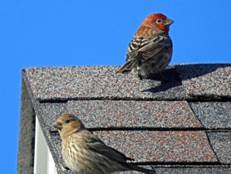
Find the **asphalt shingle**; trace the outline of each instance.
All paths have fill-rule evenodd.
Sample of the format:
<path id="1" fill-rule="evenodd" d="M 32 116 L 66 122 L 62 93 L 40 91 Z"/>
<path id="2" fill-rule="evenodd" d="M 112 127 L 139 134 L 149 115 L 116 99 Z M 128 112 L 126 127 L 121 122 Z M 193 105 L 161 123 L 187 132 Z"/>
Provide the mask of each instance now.
<path id="1" fill-rule="evenodd" d="M 206 128 L 211 129 L 230 129 L 231 127 L 231 102 L 191 102 L 190 104 L 192 109 L 195 114 Z"/>
<path id="2" fill-rule="evenodd" d="M 68 112 L 67 105 L 66 103 L 38 103 L 38 105 L 36 109 L 36 113 L 37 115 L 41 115 L 41 117 L 39 117 L 39 120 L 44 128 L 44 125 L 47 129 L 52 128 L 52 126 L 55 121 L 57 117 L 58 116 L 64 113 L 66 113 Z"/>
<path id="3" fill-rule="evenodd" d="M 189 174 L 187 173 L 194 174 L 229 174 L 231 173 L 231 169 L 229 168 L 163 168 L 159 169 L 157 168 L 156 170 L 157 174 Z"/>
<path id="4" fill-rule="evenodd" d="M 107 144 L 117 149 L 126 154 L 130 157 L 135 159 L 138 162 L 160 162 L 166 163 L 171 162 L 178 163 L 182 162 L 184 163 L 213 162 L 217 162 L 216 157 L 209 145 L 206 134 L 201 131 L 96 131 L 95 133 Z"/>
<path id="5" fill-rule="evenodd" d="M 190 167 L 192 168 L 156 168 L 156 174 L 190 174 L 188 173 L 193 174 L 229 174 L 231 173 L 231 169 L 229 168 L 197 168 L 199 167 L 194 168 Z M 118 174 L 141 174 L 140 172 L 132 171 L 128 172 L 121 172 Z M 117 174 L 119 173 L 114 173 Z"/>
<path id="6" fill-rule="evenodd" d="M 210 141 L 213 148 L 218 157 L 220 162 L 226 164 L 231 164 L 231 131 L 227 132 L 215 132 L 207 134 L 209 135 L 209 137 Z"/>
<path id="7" fill-rule="evenodd" d="M 132 74 L 115 74 L 117 67 L 64 67 L 42 68 L 28 68 L 23 71 L 23 86 L 21 114 L 21 128 L 19 160 L 19 173 L 31 173 L 33 169 L 33 160 L 27 160 L 33 158 L 34 124 L 34 118 L 36 113 L 55 162 L 58 174 L 73 174 L 73 172 L 62 169 L 61 143 L 60 138 L 57 133 L 53 133 L 52 124 L 60 114 L 68 112 L 76 114 L 92 132 L 96 134 L 109 145 L 133 158 L 144 165 L 152 165 L 156 170 L 157 174 L 231 174 L 231 114 L 231 65 L 177 65 L 169 68 L 163 72 L 164 78 L 161 83 L 158 74 L 149 79 L 140 81 Z M 137 172 L 120 172 L 124 174 L 137 174 Z M 23 154 L 29 155 L 24 159 Z"/>
<path id="8" fill-rule="evenodd" d="M 115 74 L 117 67 L 61 67 L 59 68 L 34 68 L 25 70 L 25 75 L 28 80 L 35 98 L 41 100 L 60 100 L 75 99 L 98 98 L 98 99 L 105 98 L 117 98 L 144 99 L 179 99 L 185 96 L 183 87 L 174 79 L 167 83 L 161 85 L 159 81 L 147 80 L 140 81 L 134 74 L 121 75 Z"/>
<path id="9" fill-rule="evenodd" d="M 113 100 L 81 100 L 77 101 L 69 101 L 67 107 L 68 111 L 75 114 L 85 123 L 86 127 L 91 128 L 108 128 L 113 127 L 142 128 L 167 128 L 165 129 L 174 128 L 198 128 L 202 127 L 202 126 L 193 113 L 191 109 L 186 101 L 135 101 Z"/>
<path id="10" fill-rule="evenodd" d="M 190 97 L 215 98 L 217 99 L 222 98 L 231 98 L 231 65 L 229 64 L 201 64 L 197 65 L 188 65 L 176 66 L 176 70 L 179 74 L 183 84 L 185 87 L 186 91 L 186 95 Z"/>

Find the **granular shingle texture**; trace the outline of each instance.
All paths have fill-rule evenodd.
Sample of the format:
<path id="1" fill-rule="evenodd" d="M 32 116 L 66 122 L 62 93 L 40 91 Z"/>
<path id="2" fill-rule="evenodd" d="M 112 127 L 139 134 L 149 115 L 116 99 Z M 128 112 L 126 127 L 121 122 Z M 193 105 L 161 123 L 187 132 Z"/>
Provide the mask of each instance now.
<path id="1" fill-rule="evenodd" d="M 165 163 L 172 162 L 176 163 L 185 162 L 191 163 L 194 162 L 217 162 L 216 157 L 209 145 L 207 138 L 204 132 L 200 131 L 101 131 L 96 134 L 107 144 L 117 149 L 126 154 L 130 157 L 134 159 L 138 162 L 152 162 L 152 161 Z"/>
<path id="2" fill-rule="evenodd" d="M 160 83 L 158 81 L 148 80 L 141 81 L 135 77 L 131 74 L 125 75 L 121 75 L 115 74 L 117 67 L 81 67 L 77 68 L 73 67 L 62 67 L 58 68 L 44 68 L 26 69 L 25 72 L 26 76 L 30 82 L 31 89 L 33 92 L 35 98 L 39 100 L 64 100 L 73 99 L 96 98 L 116 98 L 145 99 L 169 99 L 182 98 L 185 96 L 183 86 L 178 85 L 181 82 L 175 82 L 176 86 L 173 86 L 172 82 L 166 83 L 162 85 L 164 90 L 163 91 L 155 92 L 157 90 L 162 90 L 159 87 Z"/>
<path id="3" fill-rule="evenodd" d="M 231 128 L 231 102 L 190 102 L 190 104 L 194 113 L 196 114 L 198 118 L 206 128 L 215 129 L 227 129 Z"/>
<path id="4" fill-rule="evenodd" d="M 224 163 L 231 164 L 231 132 L 223 132 L 219 133 L 209 133 L 209 137 L 212 145 L 216 153 L 219 158 L 220 162 Z"/>
<path id="5" fill-rule="evenodd" d="M 156 169 L 157 173 L 160 174 L 185 174 L 190 173 L 195 174 L 193 173 L 198 174 L 230 174 L 230 168 L 163 168 L 165 169 L 161 168 L 163 169 Z"/>
<path id="6" fill-rule="evenodd" d="M 68 102 L 68 111 L 77 115 L 85 124 L 89 128 L 99 127 L 99 128 L 122 127 L 131 127 L 146 128 L 144 127 L 153 128 L 198 128 L 202 127 L 198 119 L 194 115 L 189 106 L 187 102 L 183 101 L 139 101 L 109 100 L 86 100 L 84 101 L 72 101 Z"/>
<path id="7" fill-rule="evenodd" d="M 140 81 L 132 74 L 115 74 L 117 67 L 63 67 L 41 68 L 28 68 L 23 71 L 23 82 L 21 114 L 21 128 L 18 163 L 18 174 L 33 173 L 34 116 L 37 116 L 56 165 L 58 174 L 73 174 L 72 172 L 63 168 L 63 163 L 59 136 L 51 131 L 53 123 L 60 114 L 69 112 L 74 114 L 81 119 L 89 130 L 96 134 L 107 144 L 135 159 L 134 162 L 148 168 L 155 168 L 157 174 L 231 174 L 231 91 L 231 65 L 227 64 L 200 64 L 196 65 L 175 65 L 162 72 L 165 77 L 163 82 L 157 74 L 150 79 Z M 130 171 L 119 173 L 123 174 L 138 174 L 138 172 Z"/>
<path id="8" fill-rule="evenodd" d="M 231 92 L 231 66 L 225 64 L 221 65 L 215 64 L 208 64 L 206 65 L 188 65 L 178 66 L 176 67 L 177 71 L 180 75 L 182 82 L 185 87 L 187 96 L 196 97 L 210 97 L 219 98 L 226 97 L 230 98 Z"/>

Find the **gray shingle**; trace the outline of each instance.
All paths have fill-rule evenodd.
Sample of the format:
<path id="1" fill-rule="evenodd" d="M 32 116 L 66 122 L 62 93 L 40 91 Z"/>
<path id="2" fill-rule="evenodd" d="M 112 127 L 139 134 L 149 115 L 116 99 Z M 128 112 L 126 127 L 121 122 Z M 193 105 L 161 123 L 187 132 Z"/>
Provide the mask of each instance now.
<path id="1" fill-rule="evenodd" d="M 77 115 L 85 124 L 89 128 L 127 127 L 154 128 L 200 128 L 201 124 L 194 115 L 186 101 L 134 101 L 112 100 L 82 100 L 80 101 L 69 101 L 67 107 L 69 112 Z"/>
<path id="2" fill-rule="evenodd" d="M 41 117 L 39 117 L 40 123 L 41 121 L 42 126 L 45 126 L 47 128 L 51 127 L 54 122 L 58 116 L 59 116 L 64 113 L 66 113 L 68 112 L 67 108 L 67 104 L 65 103 L 61 103 L 61 102 L 59 103 L 38 103 L 38 107 L 36 109 L 36 114 L 40 116 L 41 114 Z"/>
<path id="3" fill-rule="evenodd" d="M 231 131 L 227 132 L 219 132 L 209 133 L 209 138 L 212 146 L 218 157 L 220 162 L 224 163 L 231 164 Z"/>
<path id="4" fill-rule="evenodd" d="M 231 173 L 231 169 L 229 168 L 162 168 L 160 169 L 156 169 L 157 174 L 229 174 Z"/>
<path id="5" fill-rule="evenodd" d="M 157 170 L 157 174 L 186 174 L 219 173 L 230 174 L 231 154 L 231 129 L 230 125 L 231 81 L 231 65 L 178 65 L 163 71 L 164 79 L 163 83 L 158 82 L 160 75 L 153 76 L 152 79 L 140 81 L 132 74 L 125 75 L 115 74 L 116 67 L 70 67 L 48 68 L 32 68 L 24 70 L 23 77 L 26 83 L 22 96 L 21 117 L 21 132 L 18 164 L 20 173 L 31 173 L 33 169 L 33 145 L 34 113 L 37 116 L 54 159 L 59 174 L 74 174 L 70 171 L 62 171 L 62 163 L 60 140 L 59 136 L 51 132 L 52 126 L 57 116 L 65 112 L 72 112 L 78 115 L 89 129 L 100 136 L 108 144 L 123 152 L 127 155 L 144 164 L 153 164 Z M 136 172 L 121 172 L 129 174 Z M 220 129 L 225 132 L 216 132 Z M 209 132 L 207 137 L 205 130 Z M 23 154 L 27 155 L 24 160 Z M 186 100 L 190 102 L 189 106 Z"/>
<path id="6" fill-rule="evenodd" d="M 221 167 L 221 166 L 216 168 L 216 166 L 211 167 L 207 166 L 204 168 L 203 166 L 193 165 L 195 166 L 190 166 L 190 168 L 186 166 L 184 167 L 163 167 L 165 168 L 154 167 L 156 174 L 230 174 L 231 172 L 231 168 L 227 167 Z M 125 172 L 119 172 L 119 173 L 120 174 L 141 174 L 141 173 L 134 171 L 127 171 Z M 149 165 L 147 168 L 151 169 L 150 168 Z M 114 174 L 118 174 L 118 173 L 113 173 Z"/>
<path id="7" fill-rule="evenodd" d="M 185 87 L 187 96 L 192 97 L 212 98 L 216 98 L 218 99 L 223 97 L 226 98 L 231 98 L 231 64 L 225 65 L 227 64 L 208 64 L 203 65 L 197 64 L 199 65 L 186 65 L 176 66 L 176 70 L 179 74 L 183 84 Z"/>
<path id="8" fill-rule="evenodd" d="M 191 102 L 190 104 L 192 109 L 197 117 L 201 120 L 202 124 L 207 128 L 212 129 L 226 129 L 231 128 L 231 102 Z"/>
<path id="9" fill-rule="evenodd" d="M 136 99 L 181 99 L 185 96 L 183 87 L 177 82 L 173 80 L 172 82 L 162 84 L 160 88 L 160 82 L 151 80 L 145 80 L 141 81 L 132 74 L 125 75 L 115 74 L 116 67 L 63 67 L 58 68 L 34 68 L 25 70 L 25 74 L 28 80 L 35 98 L 41 100 L 54 100 L 58 99 L 60 100 L 71 99 L 94 98 L 121 98 L 125 99 L 129 98 Z"/>
<path id="10" fill-rule="evenodd" d="M 209 145 L 206 135 L 203 131 L 97 131 L 93 133 L 95 133 L 108 145 L 113 147 L 124 153 L 128 156 L 135 159 L 138 162 L 155 162 L 164 163 L 168 162 L 183 163 L 210 162 L 217 162 L 216 157 Z"/>

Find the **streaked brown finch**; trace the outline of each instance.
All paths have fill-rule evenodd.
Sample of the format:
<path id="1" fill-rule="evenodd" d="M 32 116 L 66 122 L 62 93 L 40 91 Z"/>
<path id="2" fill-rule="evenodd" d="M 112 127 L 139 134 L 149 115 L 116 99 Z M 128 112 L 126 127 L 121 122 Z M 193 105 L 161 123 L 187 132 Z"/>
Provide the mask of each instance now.
<path id="1" fill-rule="evenodd" d="M 113 172 L 122 171 L 133 170 L 148 174 L 154 174 L 155 172 L 154 170 L 142 168 L 133 163 L 128 163 L 127 160 L 132 160 L 120 152 L 108 146 L 103 142 L 94 134 L 85 128 L 82 122 L 76 117 L 72 114 L 64 114 L 59 116 L 56 121 L 54 126 L 58 129 L 62 142 L 62 154 L 65 166 L 74 172 L 78 174 L 109 174 Z"/>

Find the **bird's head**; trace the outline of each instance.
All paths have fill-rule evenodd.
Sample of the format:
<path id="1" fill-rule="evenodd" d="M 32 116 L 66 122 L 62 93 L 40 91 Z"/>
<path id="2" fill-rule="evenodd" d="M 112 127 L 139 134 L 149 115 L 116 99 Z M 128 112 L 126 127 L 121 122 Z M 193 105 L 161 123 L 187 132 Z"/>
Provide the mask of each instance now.
<path id="1" fill-rule="evenodd" d="M 151 28 L 155 30 L 157 31 L 155 32 L 163 32 L 168 33 L 170 25 L 173 24 L 174 21 L 168 18 L 168 17 L 161 13 L 154 13 L 156 14 L 152 14 L 146 17 L 143 22 L 140 29 L 141 31 L 139 32 L 142 32 L 146 30 L 145 28 Z"/>
<path id="2" fill-rule="evenodd" d="M 67 113 L 65 113 L 58 117 L 54 124 L 54 126 L 58 131 L 61 137 L 69 136 L 70 135 L 84 128 L 84 126 L 82 122 L 76 117 L 75 116 L 75 115 Z"/>

